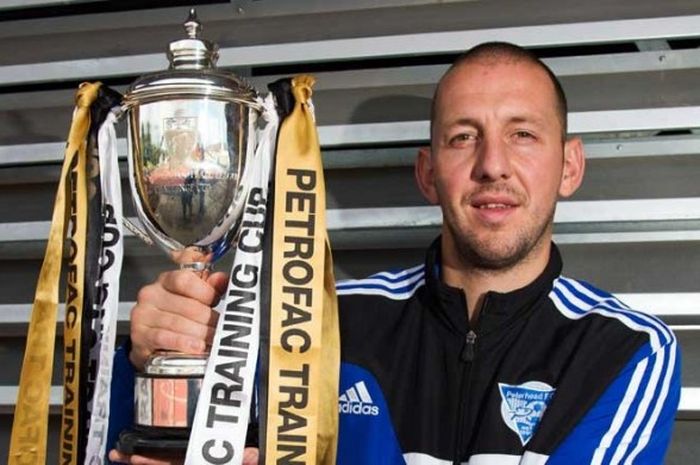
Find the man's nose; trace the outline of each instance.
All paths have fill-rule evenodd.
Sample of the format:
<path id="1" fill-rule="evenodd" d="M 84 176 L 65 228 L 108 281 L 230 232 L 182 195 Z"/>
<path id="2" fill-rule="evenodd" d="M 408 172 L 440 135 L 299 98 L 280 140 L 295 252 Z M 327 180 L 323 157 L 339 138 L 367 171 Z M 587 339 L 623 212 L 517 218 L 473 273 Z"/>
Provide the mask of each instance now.
<path id="1" fill-rule="evenodd" d="M 493 135 L 483 135 L 476 151 L 476 159 L 472 175 L 475 181 L 487 182 L 510 178 L 512 172 L 512 168 L 509 156 L 509 149 L 506 143 L 499 136 Z"/>

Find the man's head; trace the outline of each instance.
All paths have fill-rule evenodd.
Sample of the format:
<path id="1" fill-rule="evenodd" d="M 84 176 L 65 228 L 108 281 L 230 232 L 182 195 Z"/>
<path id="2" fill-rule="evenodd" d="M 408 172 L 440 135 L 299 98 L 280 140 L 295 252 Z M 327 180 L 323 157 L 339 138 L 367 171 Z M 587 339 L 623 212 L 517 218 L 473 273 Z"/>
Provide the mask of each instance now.
<path id="1" fill-rule="evenodd" d="M 443 211 L 443 245 L 467 266 L 490 270 L 508 269 L 527 260 L 541 258 L 548 253 L 555 204 L 559 196 L 567 197 L 574 193 L 581 182 L 584 169 L 583 149 L 580 139 L 566 139 L 566 101 L 560 85 L 549 69 L 531 53 L 511 44 L 491 43 L 478 46 L 461 56 L 440 80 L 433 99 L 431 121 L 431 149 L 421 150 L 416 165 L 416 175 L 419 186 L 429 201 L 440 204 Z"/>

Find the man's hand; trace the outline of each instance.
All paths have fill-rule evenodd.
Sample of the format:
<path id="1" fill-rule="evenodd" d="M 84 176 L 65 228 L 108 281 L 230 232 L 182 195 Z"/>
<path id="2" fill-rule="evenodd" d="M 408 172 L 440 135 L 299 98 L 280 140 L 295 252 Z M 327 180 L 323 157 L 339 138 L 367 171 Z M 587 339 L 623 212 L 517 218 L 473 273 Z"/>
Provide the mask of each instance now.
<path id="1" fill-rule="evenodd" d="M 109 459 L 114 462 L 136 465 L 182 465 L 184 462 L 184 458 L 162 459 L 154 459 L 135 455 L 131 456 L 112 450 L 109 454 Z M 258 465 L 259 451 L 257 448 L 249 447 L 244 450 L 243 465 Z"/>
<path id="2" fill-rule="evenodd" d="M 225 273 L 215 273 L 204 279 L 188 269 L 162 273 L 155 282 L 142 288 L 138 293 L 137 302 L 131 312 L 131 334 L 132 348 L 129 356 L 132 363 L 138 370 L 142 370 L 147 359 L 155 350 L 169 350 L 187 353 L 204 353 L 211 344 L 219 314 L 210 308 L 216 304 L 226 288 L 228 278 Z M 131 462 L 135 463 L 151 463 L 149 462 Z"/>
<path id="3" fill-rule="evenodd" d="M 218 315 L 211 307 L 216 304 L 226 288 L 228 277 L 225 273 L 215 273 L 204 279 L 188 269 L 162 273 L 155 282 L 142 288 L 139 292 L 136 304 L 131 312 L 131 334 L 132 348 L 129 358 L 136 368 L 141 370 L 149 356 L 156 350 L 171 350 L 188 353 L 203 353 L 212 342 Z M 184 457 L 170 458 L 152 458 L 136 455 L 127 455 L 112 449 L 109 454 L 109 459 L 114 462 L 136 465 L 180 465 L 184 463 Z M 257 448 L 245 448 L 243 465 L 257 465 L 259 456 Z"/>

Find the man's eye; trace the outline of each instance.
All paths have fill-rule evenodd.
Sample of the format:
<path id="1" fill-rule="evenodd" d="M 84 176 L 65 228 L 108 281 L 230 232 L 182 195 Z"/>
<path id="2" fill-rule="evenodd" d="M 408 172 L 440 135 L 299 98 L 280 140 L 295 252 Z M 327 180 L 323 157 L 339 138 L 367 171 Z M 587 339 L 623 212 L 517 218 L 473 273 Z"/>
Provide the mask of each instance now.
<path id="1" fill-rule="evenodd" d="M 450 145 L 460 144 L 462 143 L 469 142 L 475 140 L 475 136 L 471 134 L 467 133 L 460 133 L 450 138 L 449 143 L 450 141 Z"/>
<path id="2" fill-rule="evenodd" d="M 526 138 L 534 139 L 535 137 L 533 134 L 528 131 L 520 130 L 522 131 L 516 131 L 515 134 L 516 137 L 522 139 L 528 139 Z"/>

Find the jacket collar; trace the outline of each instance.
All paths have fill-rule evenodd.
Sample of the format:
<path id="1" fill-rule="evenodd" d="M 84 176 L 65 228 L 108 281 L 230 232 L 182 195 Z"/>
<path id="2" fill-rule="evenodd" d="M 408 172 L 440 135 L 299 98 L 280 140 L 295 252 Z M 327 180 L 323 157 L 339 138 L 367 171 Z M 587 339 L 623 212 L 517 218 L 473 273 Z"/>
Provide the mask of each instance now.
<path id="1" fill-rule="evenodd" d="M 526 286 L 507 293 L 501 293 L 493 291 L 488 292 L 486 296 L 486 304 L 481 312 L 475 329 L 481 334 L 490 333 L 510 324 L 513 320 L 523 316 L 535 307 L 535 303 L 542 298 L 546 298 L 553 285 L 553 281 L 560 275 L 562 267 L 561 255 L 556 245 L 552 243 L 549 260 L 544 270 L 538 277 Z M 460 334 L 464 334 L 470 329 L 466 309 L 466 296 L 461 289 L 452 287 L 444 283 L 441 277 L 441 240 L 439 236 L 431 245 L 427 252 L 426 263 L 426 287 L 431 308 L 438 310 L 439 317 Z"/>

